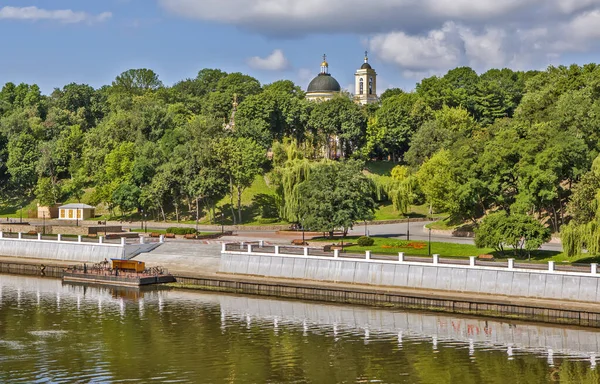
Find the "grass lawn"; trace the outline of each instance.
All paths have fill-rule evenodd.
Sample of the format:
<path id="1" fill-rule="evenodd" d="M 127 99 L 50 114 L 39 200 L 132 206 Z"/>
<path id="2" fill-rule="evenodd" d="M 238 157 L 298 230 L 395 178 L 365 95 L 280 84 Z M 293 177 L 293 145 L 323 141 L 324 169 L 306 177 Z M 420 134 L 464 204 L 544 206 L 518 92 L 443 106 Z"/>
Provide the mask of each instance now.
<path id="1" fill-rule="evenodd" d="M 369 250 L 376 254 L 391 254 L 396 255 L 400 252 L 404 252 L 406 255 L 423 256 L 428 256 L 428 251 L 427 242 L 421 241 L 409 241 L 378 237 L 372 237 L 375 241 L 374 246 L 363 247 L 356 245 L 348 247 L 348 252 L 363 252 Z M 470 256 L 477 256 L 481 254 L 488 254 L 493 252 L 493 249 L 485 248 L 478 248 L 473 245 L 437 242 L 431 242 L 431 252 L 444 257 L 461 257 L 466 258 Z M 334 242 L 339 243 L 341 239 L 338 237 L 333 240 L 325 238 L 314 238 L 311 242 Z M 355 243 L 358 237 L 347 237 L 344 241 Z"/>
<path id="2" fill-rule="evenodd" d="M 431 242 L 431 254 L 438 254 L 442 257 L 448 257 L 467 258 L 470 256 L 478 256 L 482 254 L 490 254 L 494 255 L 495 259 L 501 259 L 516 258 L 518 262 L 545 263 L 552 261 L 563 264 L 574 263 L 580 263 L 584 264 L 595 263 L 600 263 L 600 256 L 580 255 L 569 258 L 565 254 L 558 251 L 549 251 L 541 250 L 532 252 L 530 261 L 525 257 L 515 257 L 509 249 L 504 256 L 490 248 L 477 248 L 475 245 L 439 242 Z M 404 252 L 408 256 L 428 256 L 428 247 L 426 241 L 413 241 L 409 242 L 402 240 L 378 237 L 372 237 L 375 241 L 373 246 L 365 247 L 361 247 L 357 245 L 353 245 L 347 248 L 348 253 L 360 253 L 370 250 L 373 254 L 390 255 L 396 255 L 400 252 Z M 339 243 L 341 239 L 339 236 L 333 239 L 323 238 L 314 238 L 308 242 Z M 349 242 L 356 244 L 357 237 L 346 237 L 345 242 Z M 413 247 L 417 244 L 417 248 Z"/>
<path id="3" fill-rule="evenodd" d="M 376 210 L 374 214 L 374 220 L 377 221 L 393 220 L 406 218 L 407 216 L 411 218 L 424 218 L 428 217 L 428 205 L 420 205 L 418 206 L 414 205 L 410 207 L 410 212 L 405 215 L 400 214 L 398 211 L 394 210 L 393 204 L 390 202 L 386 202 L 379 205 Z M 435 218 L 446 216 L 442 213 L 440 214 L 433 214 L 432 216 Z"/>
<path id="4" fill-rule="evenodd" d="M 368 161 L 365 166 L 366 170 L 371 173 L 382 176 L 391 176 L 391 171 L 395 166 L 399 165 L 398 163 L 383 161 Z"/>

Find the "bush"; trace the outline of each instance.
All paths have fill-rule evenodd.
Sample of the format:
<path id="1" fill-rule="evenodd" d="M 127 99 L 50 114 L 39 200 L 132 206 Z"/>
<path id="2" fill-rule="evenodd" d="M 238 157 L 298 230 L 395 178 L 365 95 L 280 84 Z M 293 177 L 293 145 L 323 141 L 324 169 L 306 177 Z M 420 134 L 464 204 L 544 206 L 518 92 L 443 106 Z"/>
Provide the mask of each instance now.
<path id="1" fill-rule="evenodd" d="M 371 246 L 374 244 L 375 240 L 369 237 L 363 236 L 357 240 L 358 245 L 363 247 L 367 246 Z"/>
<path id="2" fill-rule="evenodd" d="M 259 218 L 258 221 L 259 224 L 272 224 L 280 222 L 278 218 Z"/>
<path id="3" fill-rule="evenodd" d="M 171 227 L 166 229 L 166 233 L 171 233 L 177 235 L 183 235 L 192 234 L 196 234 L 196 230 L 193 228 L 185 228 L 175 227 Z"/>

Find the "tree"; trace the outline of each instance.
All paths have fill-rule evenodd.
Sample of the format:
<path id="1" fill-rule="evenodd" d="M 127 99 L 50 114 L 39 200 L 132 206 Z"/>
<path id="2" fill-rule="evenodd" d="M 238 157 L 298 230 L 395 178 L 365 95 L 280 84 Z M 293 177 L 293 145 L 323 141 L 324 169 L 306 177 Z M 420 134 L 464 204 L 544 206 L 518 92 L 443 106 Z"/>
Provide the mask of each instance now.
<path id="1" fill-rule="evenodd" d="M 441 150 L 424 163 L 416 174 L 417 179 L 421 190 L 424 194 L 429 207 L 429 213 L 432 214 L 434 210 L 456 211 L 455 207 L 456 203 L 456 195 L 458 186 L 455 180 L 455 175 L 449 150 Z"/>
<path id="2" fill-rule="evenodd" d="M 527 251 L 529 257 L 531 251 L 539 249 L 539 247 L 550 239 L 551 235 L 549 230 L 538 221 L 528 215 L 516 214 L 509 215 L 504 211 L 500 211 L 489 215 L 485 218 L 475 232 L 475 243 L 478 248 L 491 247 L 504 254 L 504 246 L 512 247 L 515 256 L 523 253 L 523 250 Z"/>
<path id="3" fill-rule="evenodd" d="M 60 188 L 48 177 L 43 177 L 38 180 L 35 192 L 35 195 L 38 200 L 39 204 L 43 206 L 50 206 L 54 205 L 59 201 L 61 192 Z"/>
<path id="4" fill-rule="evenodd" d="M 32 135 L 27 133 L 23 133 L 8 142 L 8 156 L 7 167 L 8 171 L 11 175 L 11 180 L 18 189 L 23 193 L 31 190 L 36 183 L 37 179 L 36 170 L 36 164 L 39 158 L 38 143 Z"/>
<path id="5" fill-rule="evenodd" d="M 343 96 L 339 96 L 327 101 L 317 103 L 312 109 L 308 123 L 311 128 L 313 133 L 318 139 L 317 147 L 326 147 L 328 154 L 337 155 L 333 152 L 332 143 L 332 138 L 337 136 L 340 141 L 340 147 L 343 157 L 348 157 L 355 151 L 364 145 L 367 121 L 365 115 L 358 106 L 349 98 Z"/>
<path id="6" fill-rule="evenodd" d="M 246 138 L 235 138 L 229 137 L 215 141 L 213 148 L 214 154 L 220 161 L 220 170 L 229 177 L 229 192 L 232 209 L 232 215 L 234 219 L 234 223 L 242 224 L 242 195 L 245 189 L 251 185 L 256 176 L 260 174 L 263 165 L 266 159 L 265 150 L 259 146 L 256 142 Z M 234 200 L 236 200 L 237 211 L 237 218 L 233 210 Z"/>
<path id="7" fill-rule="evenodd" d="M 118 92 L 122 92 L 130 94 L 140 94 L 146 91 L 155 90 L 163 86 L 163 85 L 156 73 L 149 69 L 143 68 L 141 69 L 131 69 L 120 74 L 112 83 L 113 89 Z"/>
<path id="8" fill-rule="evenodd" d="M 112 202 L 120 209 L 122 215 L 126 215 L 133 210 L 138 207 L 139 203 L 140 193 L 140 189 L 136 186 L 129 183 L 123 183 L 116 188 L 113 192 L 111 198 Z"/>
<path id="9" fill-rule="evenodd" d="M 370 180 L 362 173 L 362 163 L 356 161 L 342 162 L 334 162 L 328 161 L 320 163 L 313 168 L 308 178 L 298 186 L 299 198 L 301 203 L 298 207 L 298 215 L 304 227 L 317 231 L 328 232 L 331 237 L 336 229 L 341 229 L 345 235 L 355 222 L 371 219 L 374 211 L 374 202 L 372 196 L 372 188 Z"/>

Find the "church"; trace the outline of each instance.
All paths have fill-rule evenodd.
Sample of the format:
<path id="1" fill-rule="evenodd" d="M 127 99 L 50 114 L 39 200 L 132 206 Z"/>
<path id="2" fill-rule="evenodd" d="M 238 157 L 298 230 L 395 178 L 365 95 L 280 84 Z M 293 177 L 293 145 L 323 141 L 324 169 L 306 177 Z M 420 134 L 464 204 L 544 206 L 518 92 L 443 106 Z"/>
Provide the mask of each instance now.
<path id="1" fill-rule="evenodd" d="M 329 72 L 329 66 L 326 55 L 324 55 L 320 73 L 312 80 L 308 86 L 305 99 L 315 101 L 324 101 L 329 100 L 341 93 L 341 88 L 338 82 Z M 364 62 L 355 74 L 355 84 L 354 99 L 356 103 L 363 105 L 370 104 L 378 102 L 376 87 L 376 79 L 377 75 L 375 71 L 368 62 L 368 53 L 365 52 Z"/>
<path id="2" fill-rule="evenodd" d="M 342 92 L 340 84 L 329 72 L 329 66 L 326 55 L 324 55 L 320 73 L 312 80 L 308 86 L 306 94 L 306 99 L 315 102 L 331 100 Z M 364 62 L 355 74 L 355 79 L 354 102 L 361 105 L 373 104 L 378 102 L 376 87 L 376 79 L 377 75 L 375 71 L 368 62 L 368 52 L 365 52 Z M 322 153 L 325 158 L 334 159 L 342 158 L 345 156 L 338 136 L 332 135 L 326 138 Z"/>

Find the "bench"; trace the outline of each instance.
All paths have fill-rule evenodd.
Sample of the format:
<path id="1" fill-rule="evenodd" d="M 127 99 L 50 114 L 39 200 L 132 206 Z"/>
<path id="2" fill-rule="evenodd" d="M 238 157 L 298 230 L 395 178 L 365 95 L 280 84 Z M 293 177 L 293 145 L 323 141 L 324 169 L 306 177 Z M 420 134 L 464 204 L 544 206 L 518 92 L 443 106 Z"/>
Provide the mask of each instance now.
<path id="1" fill-rule="evenodd" d="M 483 254 L 476 257 L 480 260 L 488 260 L 492 261 L 494 260 L 494 256 L 490 254 Z"/>
<path id="2" fill-rule="evenodd" d="M 90 238 L 95 238 L 99 236 L 96 234 L 88 234 L 87 237 Z"/>
<path id="3" fill-rule="evenodd" d="M 151 232 L 153 233 L 150 233 L 150 237 L 153 238 L 158 238 L 160 237 L 160 233 L 155 232 Z"/>
<path id="4" fill-rule="evenodd" d="M 37 236 L 37 232 L 33 230 L 32 230 L 28 232 L 27 231 L 27 235 Z"/>
<path id="5" fill-rule="evenodd" d="M 197 237 L 197 235 L 195 234 L 188 234 L 184 235 L 184 238 L 187 239 L 196 239 Z"/>
<path id="6" fill-rule="evenodd" d="M 291 241 L 292 245 L 301 246 L 307 246 L 308 244 L 307 242 L 300 239 L 295 239 Z"/>
<path id="7" fill-rule="evenodd" d="M 175 239 L 176 237 L 177 236 L 173 233 L 167 233 L 166 235 L 165 233 L 165 238 L 171 239 Z"/>

